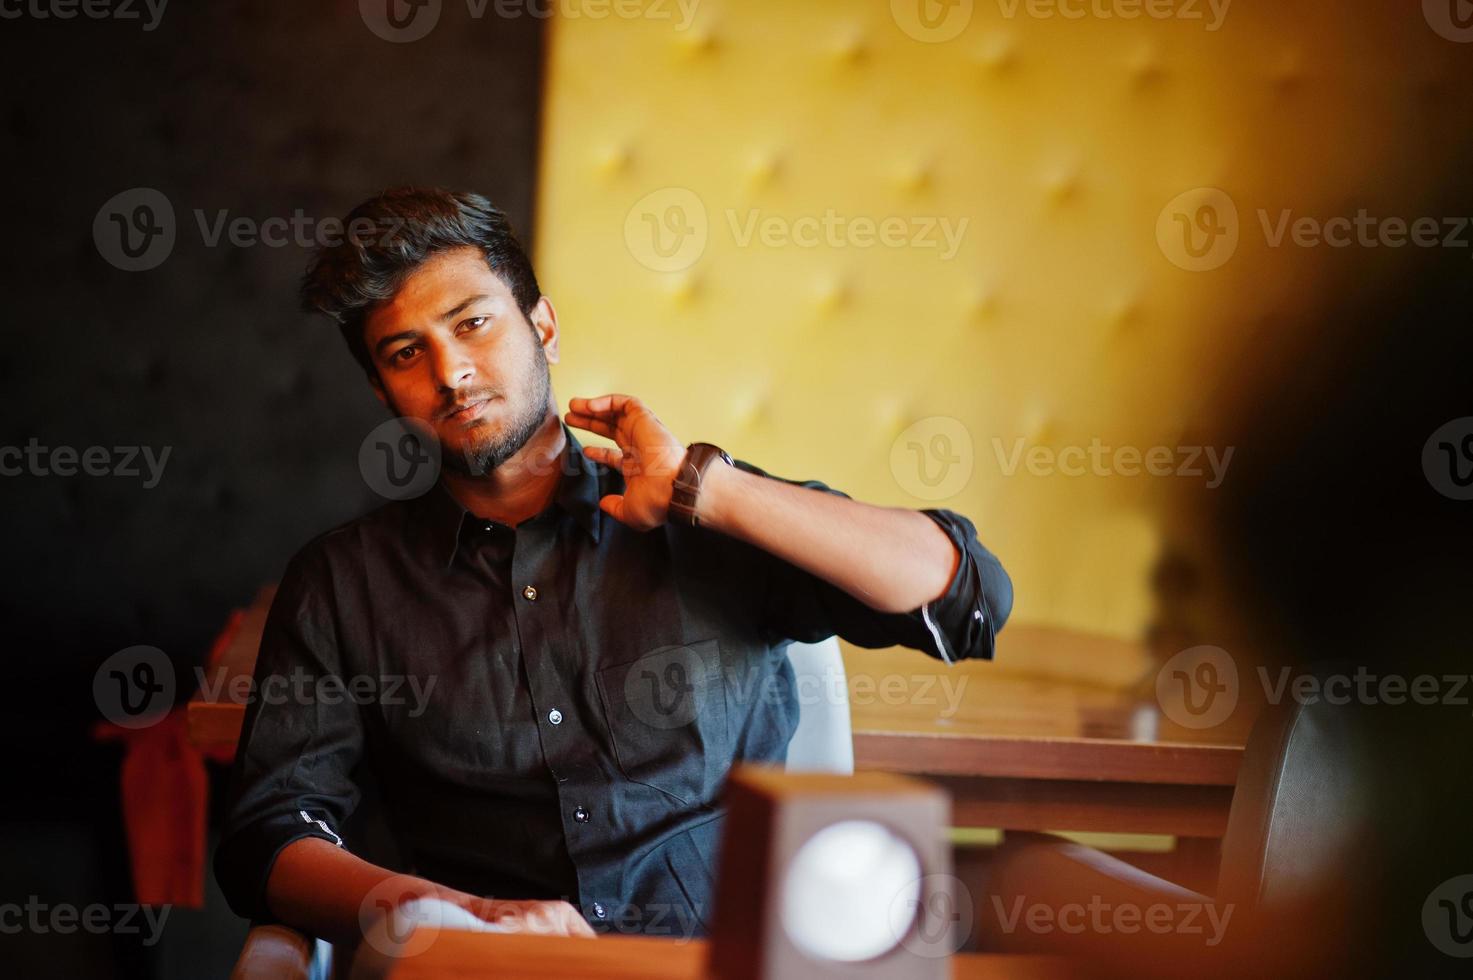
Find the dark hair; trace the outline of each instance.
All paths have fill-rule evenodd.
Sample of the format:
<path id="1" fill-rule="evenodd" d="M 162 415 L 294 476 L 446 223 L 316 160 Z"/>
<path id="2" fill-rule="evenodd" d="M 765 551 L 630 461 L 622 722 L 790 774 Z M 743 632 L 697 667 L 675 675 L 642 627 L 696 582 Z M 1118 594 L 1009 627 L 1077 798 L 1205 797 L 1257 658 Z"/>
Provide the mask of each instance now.
<path id="1" fill-rule="evenodd" d="M 528 317 L 541 295 L 534 271 L 505 214 L 481 195 L 435 188 L 393 187 L 359 204 L 347 215 L 341 238 L 318 249 L 301 281 L 300 296 L 304 311 L 324 313 L 336 321 L 354 357 L 372 377 L 377 373 L 363 337 L 363 321 L 375 305 L 391 299 L 406 277 L 436 253 L 462 247 L 480 248 L 490 269 L 507 285 L 522 313 Z"/>

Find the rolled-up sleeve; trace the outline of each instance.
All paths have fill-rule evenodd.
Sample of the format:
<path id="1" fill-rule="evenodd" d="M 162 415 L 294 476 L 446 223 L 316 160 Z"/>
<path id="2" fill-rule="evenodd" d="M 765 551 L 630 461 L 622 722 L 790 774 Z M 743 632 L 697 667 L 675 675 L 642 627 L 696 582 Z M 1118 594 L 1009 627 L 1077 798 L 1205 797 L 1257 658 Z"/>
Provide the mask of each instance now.
<path id="1" fill-rule="evenodd" d="M 301 838 L 316 837 L 344 846 L 338 830 L 361 798 L 353 773 L 362 755 L 363 735 L 359 708 L 349 698 L 314 697 L 318 678 L 343 676 L 338 628 L 331 599 L 331 580 L 326 559 L 311 544 L 290 561 L 265 622 L 251 693 L 233 767 L 225 826 L 214 860 L 215 875 L 229 904 L 238 915 L 255 920 L 271 920 L 265 901 L 266 883 L 278 854 L 289 844 Z"/>
<path id="2" fill-rule="evenodd" d="M 838 587 L 778 557 L 765 553 L 761 561 L 765 581 L 764 626 L 770 643 L 791 640 L 814 643 L 835 634 L 858 646 L 874 649 L 899 645 L 920 650 L 949 664 L 966 659 L 992 659 L 996 636 L 1010 615 L 1013 599 L 1012 582 L 998 559 L 979 542 L 974 525 L 966 517 L 946 509 L 921 510 L 947 534 L 960 560 L 944 595 L 908 613 L 886 613 L 870 607 Z M 782 480 L 790 484 L 848 497 L 818 481 Z M 779 479 L 744 461 L 735 461 L 740 468 L 773 479 Z"/>

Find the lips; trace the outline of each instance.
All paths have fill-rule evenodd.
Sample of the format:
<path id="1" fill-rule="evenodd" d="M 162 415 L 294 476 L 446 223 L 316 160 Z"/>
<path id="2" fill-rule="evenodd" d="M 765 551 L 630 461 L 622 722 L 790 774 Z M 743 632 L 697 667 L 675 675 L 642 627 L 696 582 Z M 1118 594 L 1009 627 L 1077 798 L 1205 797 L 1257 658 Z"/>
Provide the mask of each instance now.
<path id="1" fill-rule="evenodd" d="M 484 411 L 491 399 L 489 397 L 471 401 L 455 406 L 445 418 L 450 421 L 457 422 L 468 421 L 479 417 Z"/>

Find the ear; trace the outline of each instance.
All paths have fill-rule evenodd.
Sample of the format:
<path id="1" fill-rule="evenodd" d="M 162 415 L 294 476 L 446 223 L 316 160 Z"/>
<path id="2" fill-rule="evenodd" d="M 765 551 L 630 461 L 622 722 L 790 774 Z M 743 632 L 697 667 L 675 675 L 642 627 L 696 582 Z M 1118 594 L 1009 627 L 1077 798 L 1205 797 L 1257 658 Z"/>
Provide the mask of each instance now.
<path id="1" fill-rule="evenodd" d="M 543 294 L 539 299 L 529 318 L 549 363 L 559 363 L 559 332 L 556 312 L 551 300 Z"/>

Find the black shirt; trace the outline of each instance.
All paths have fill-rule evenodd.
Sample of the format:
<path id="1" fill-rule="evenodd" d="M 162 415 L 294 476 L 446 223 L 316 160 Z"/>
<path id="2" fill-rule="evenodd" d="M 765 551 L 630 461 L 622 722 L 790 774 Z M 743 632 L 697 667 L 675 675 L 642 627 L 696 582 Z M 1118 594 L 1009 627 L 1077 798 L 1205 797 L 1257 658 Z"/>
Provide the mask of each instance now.
<path id="1" fill-rule="evenodd" d="M 391 503 L 314 539 L 289 561 L 266 623 L 232 778 L 228 819 L 214 865 L 231 908 L 250 919 L 269 919 L 263 891 L 276 855 L 291 841 L 315 835 L 362 853 L 344 826 L 371 782 L 406 871 L 485 897 L 569 899 L 598 930 L 703 933 L 709 923 L 724 777 L 736 760 L 782 763 L 799 714 L 787 644 L 838 635 L 863 648 L 911 647 L 947 661 L 992 657 L 994 637 L 1012 607 L 1011 581 L 965 517 L 946 510 L 924 511 L 947 532 L 962 558 L 944 597 L 908 614 L 883 614 L 786 561 L 712 529 L 669 525 L 637 533 L 598 509 L 600 496 L 623 491 L 623 474 L 587 459 L 566 424 L 567 448 L 553 505 L 514 528 L 475 517 L 440 484 L 416 500 Z M 739 460 L 736 466 L 766 478 L 766 472 Z M 837 494 L 817 481 L 796 484 Z"/>

